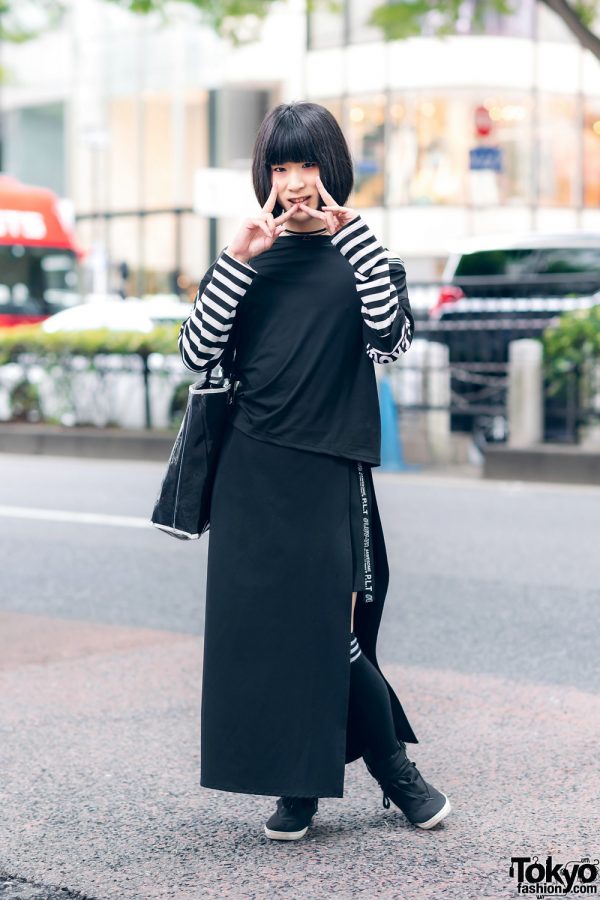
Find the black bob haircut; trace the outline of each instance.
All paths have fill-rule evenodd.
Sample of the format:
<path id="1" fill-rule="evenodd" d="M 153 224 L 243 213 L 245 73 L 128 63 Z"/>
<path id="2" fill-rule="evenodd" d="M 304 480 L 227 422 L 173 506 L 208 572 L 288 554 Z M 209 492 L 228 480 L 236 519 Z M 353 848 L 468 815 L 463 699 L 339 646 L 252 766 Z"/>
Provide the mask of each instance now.
<path id="1" fill-rule="evenodd" d="M 339 205 L 344 205 L 353 188 L 354 180 L 352 160 L 348 145 L 338 122 L 327 108 L 319 104 L 306 101 L 279 104 L 267 114 L 260 126 L 253 150 L 252 178 L 255 194 L 261 207 L 265 204 L 272 189 L 272 165 L 280 165 L 286 162 L 313 162 L 319 165 L 321 179 L 326 189 Z M 271 214 L 276 217 L 284 211 L 277 200 Z M 320 199 L 319 209 L 325 201 Z"/>

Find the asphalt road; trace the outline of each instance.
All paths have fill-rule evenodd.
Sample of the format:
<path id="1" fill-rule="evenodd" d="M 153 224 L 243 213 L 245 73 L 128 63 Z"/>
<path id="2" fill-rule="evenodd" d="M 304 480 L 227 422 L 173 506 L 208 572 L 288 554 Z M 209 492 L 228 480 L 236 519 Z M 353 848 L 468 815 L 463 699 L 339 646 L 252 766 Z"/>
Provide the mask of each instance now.
<path id="1" fill-rule="evenodd" d="M 509 875 L 511 856 L 552 857 L 555 863 L 599 855 L 599 783 L 596 759 L 600 713 L 597 621 L 600 592 L 600 488 L 483 481 L 430 474 L 374 474 L 390 564 L 390 584 L 378 648 L 379 661 L 404 704 L 421 742 L 409 748 L 422 773 L 450 796 L 454 812 L 431 833 L 412 828 L 398 810 L 381 808 L 381 793 L 360 760 L 347 767 L 345 798 L 323 800 L 307 839 L 289 846 L 267 841 L 261 830 L 275 799 L 207 790 L 198 786 L 198 742 L 205 566 L 208 535 L 193 544 L 175 541 L 147 524 L 163 468 L 162 464 L 0 455 L 0 802 L 0 896 L 4 900 L 81 897 L 97 900 L 218 897 L 295 898 L 348 897 L 457 898 L 518 896 L 516 880 Z"/>

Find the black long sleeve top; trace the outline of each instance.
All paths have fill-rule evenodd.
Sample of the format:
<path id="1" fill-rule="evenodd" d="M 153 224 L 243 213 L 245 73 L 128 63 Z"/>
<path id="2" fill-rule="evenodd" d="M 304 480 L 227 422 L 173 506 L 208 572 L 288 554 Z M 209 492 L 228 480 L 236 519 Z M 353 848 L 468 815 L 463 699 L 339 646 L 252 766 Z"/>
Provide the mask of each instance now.
<path id="1" fill-rule="evenodd" d="M 192 311 L 179 330 L 179 348 L 185 366 L 193 371 L 207 373 L 220 362 L 229 339 L 235 346 L 234 377 L 238 380 L 232 424 L 254 438 L 286 446 L 326 453 L 380 465 L 381 424 L 374 364 L 389 364 L 409 349 L 414 333 L 414 321 L 407 292 L 404 263 L 382 246 L 359 214 L 334 235 L 281 235 L 269 249 L 244 264 L 222 250 L 200 283 Z"/>

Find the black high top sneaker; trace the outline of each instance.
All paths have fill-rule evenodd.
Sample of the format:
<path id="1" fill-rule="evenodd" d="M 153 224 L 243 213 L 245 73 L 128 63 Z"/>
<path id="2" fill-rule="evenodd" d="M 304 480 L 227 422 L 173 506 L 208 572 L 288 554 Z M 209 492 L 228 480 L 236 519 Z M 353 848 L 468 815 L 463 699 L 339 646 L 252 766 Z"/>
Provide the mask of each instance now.
<path id="1" fill-rule="evenodd" d="M 277 801 L 277 809 L 267 821 L 264 829 L 267 837 L 277 840 L 297 840 L 303 837 L 306 833 L 314 815 L 318 812 L 318 798 L 281 797 Z"/>
<path id="2" fill-rule="evenodd" d="M 370 773 L 378 782 L 383 791 L 383 805 L 387 810 L 390 806 L 390 799 L 397 805 L 412 824 L 424 829 L 432 828 L 445 818 L 451 810 L 450 800 L 441 792 L 424 780 L 413 761 L 409 760 L 406 754 L 406 744 L 401 740 L 396 752 L 383 760 L 373 761 L 367 751 L 363 758 Z"/>

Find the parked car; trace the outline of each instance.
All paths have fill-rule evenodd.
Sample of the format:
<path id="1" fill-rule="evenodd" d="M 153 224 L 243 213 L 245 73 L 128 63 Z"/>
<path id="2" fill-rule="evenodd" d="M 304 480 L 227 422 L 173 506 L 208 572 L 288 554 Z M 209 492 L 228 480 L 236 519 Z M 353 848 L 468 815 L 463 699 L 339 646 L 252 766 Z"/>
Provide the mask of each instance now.
<path id="1" fill-rule="evenodd" d="M 521 338 L 537 338 L 561 313 L 600 304 L 600 232 L 581 232 L 560 234 L 529 233 L 486 237 L 466 240 L 452 248 L 442 277 L 443 283 L 437 301 L 429 311 L 430 338 L 448 345 L 450 363 L 479 364 L 478 372 L 454 370 L 451 385 L 455 405 L 501 401 L 501 394 L 486 386 L 486 379 L 493 374 L 493 366 L 486 372 L 485 364 L 507 363 L 509 342 Z M 470 412 L 452 414 L 452 429 L 471 431 L 477 418 Z M 422 333 L 427 330 L 427 322 L 423 322 Z"/>
<path id="2" fill-rule="evenodd" d="M 190 313 L 190 304 L 169 296 L 146 299 L 133 298 L 123 299 L 109 296 L 98 298 L 59 312 L 42 322 L 41 327 L 45 332 L 70 331 L 80 331 L 107 328 L 120 331 L 127 330 L 140 331 L 146 333 L 161 324 L 180 324 Z"/>
<path id="3" fill-rule="evenodd" d="M 450 315 L 483 314 L 489 312 L 536 313 L 539 307 L 525 301 L 535 298 L 557 298 L 561 300 L 590 296 L 600 291 L 600 232 L 575 232 L 566 234 L 530 234 L 472 239 L 451 250 L 442 278 L 443 284 L 438 299 L 429 314 L 435 318 Z M 524 302 L 505 303 L 503 307 L 472 302 L 483 300 L 493 301 L 497 298 Z M 561 308 L 557 303 L 549 304 L 552 310 Z"/>
<path id="4" fill-rule="evenodd" d="M 529 234 L 471 239 L 451 250 L 443 275 L 443 284 L 436 303 L 430 310 L 429 321 L 443 323 L 443 329 L 436 338 L 449 346 L 451 362 L 506 362 L 508 358 L 508 343 L 517 337 L 539 337 L 551 321 L 565 311 L 598 305 L 600 290 L 600 232 L 577 232 L 568 234 Z"/>

